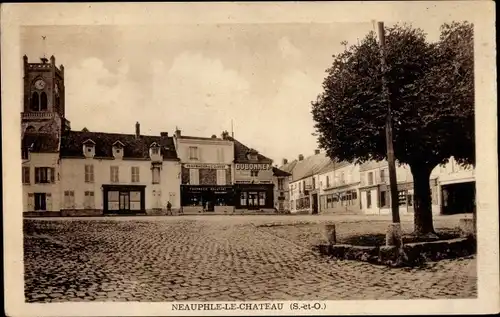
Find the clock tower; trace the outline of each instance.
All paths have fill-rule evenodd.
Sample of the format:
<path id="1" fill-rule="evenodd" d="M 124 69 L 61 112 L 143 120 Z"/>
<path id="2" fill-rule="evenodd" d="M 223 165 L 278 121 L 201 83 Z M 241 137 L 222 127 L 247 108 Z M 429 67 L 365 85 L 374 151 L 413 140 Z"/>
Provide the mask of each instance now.
<path id="1" fill-rule="evenodd" d="M 39 63 L 29 63 L 26 54 L 23 58 L 24 78 L 24 96 L 23 111 L 21 115 L 21 120 L 22 136 L 25 133 L 46 133 L 55 134 L 59 137 L 63 131 L 70 130 L 69 121 L 65 119 L 65 107 L 64 66 L 57 67 L 55 63 L 55 57 L 51 56 L 50 61 L 45 58 L 41 58 Z"/>

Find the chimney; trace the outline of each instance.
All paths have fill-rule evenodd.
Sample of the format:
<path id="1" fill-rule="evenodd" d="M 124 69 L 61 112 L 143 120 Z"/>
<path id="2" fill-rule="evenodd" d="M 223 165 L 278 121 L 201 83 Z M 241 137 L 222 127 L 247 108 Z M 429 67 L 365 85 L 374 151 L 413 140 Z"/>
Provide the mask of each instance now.
<path id="1" fill-rule="evenodd" d="M 135 137 L 138 138 L 140 137 L 140 126 L 139 122 L 136 122 L 135 127 Z"/>
<path id="2" fill-rule="evenodd" d="M 55 66 L 55 59 L 54 55 L 51 55 L 50 60 L 51 64 Z"/>
<path id="3" fill-rule="evenodd" d="M 318 149 L 317 148 L 314 152 L 316 156 L 317 155 L 320 154 L 320 150 Z"/>
<path id="4" fill-rule="evenodd" d="M 228 136 L 228 132 L 227 131 L 223 131 L 221 135 L 223 140 L 226 140 Z"/>
<path id="5" fill-rule="evenodd" d="M 181 130 L 177 128 L 175 131 L 175 135 L 176 137 L 180 137 L 181 135 Z"/>
<path id="6" fill-rule="evenodd" d="M 163 137 L 168 137 L 168 132 L 160 132 L 160 136 Z"/>
<path id="7" fill-rule="evenodd" d="M 298 157 L 298 160 L 301 161 L 305 158 L 304 157 L 301 153 Z"/>
<path id="8" fill-rule="evenodd" d="M 288 161 L 285 157 L 282 161 L 282 165 L 286 165 L 288 162 Z"/>

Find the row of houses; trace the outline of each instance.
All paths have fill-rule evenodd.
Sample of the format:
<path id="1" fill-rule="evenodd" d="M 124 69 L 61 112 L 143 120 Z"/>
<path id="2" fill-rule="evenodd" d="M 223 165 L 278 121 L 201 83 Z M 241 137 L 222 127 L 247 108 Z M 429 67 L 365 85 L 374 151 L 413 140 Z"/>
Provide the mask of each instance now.
<path id="1" fill-rule="evenodd" d="M 288 180 L 290 213 L 350 213 L 373 214 L 389 214 L 391 210 L 388 165 L 386 161 L 378 162 L 371 161 L 359 165 L 346 162 L 334 161 L 316 149 L 315 154 L 305 158 L 300 154 L 298 159 L 288 162 L 285 158 L 280 169 L 291 174 Z M 471 167 L 464 167 L 459 164 L 451 157 L 446 165 L 436 167 L 431 173 L 430 182 L 432 205 L 433 212 L 445 214 L 471 212 L 475 209 L 475 170 Z M 398 195 L 399 199 L 397 203 L 401 214 L 410 214 L 414 212 L 414 196 L 412 175 L 409 166 L 397 164 L 396 169 Z"/>
<path id="2" fill-rule="evenodd" d="M 181 210 L 185 213 L 200 213 L 204 212 L 223 213 L 252 210 L 283 211 L 289 207 L 285 203 L 288 199 L 284 180 L 291 175 L 272 166 L 272 160 L 240 142 L 226 131 L 220 134 L 204 137 L 183 135 L 178 128 L 171 136 L 167 131 L 154 136 L 141 134 L 140 124 L 136 123 L 134 134 L 92 132 L 85 128 L 81 131 L 71 130 L 70 123 L 65 117 L 64 78 L 64 66 L 56 66 L 54 56 L 49 60 L 44 58 L 38 63 L 30 63 L 24 55 L 24 106 L 21 114 L 23 203 L 25 215 L 100 215 L 106 213 L 164 213 L 168 203 L 174 210 Z"/>

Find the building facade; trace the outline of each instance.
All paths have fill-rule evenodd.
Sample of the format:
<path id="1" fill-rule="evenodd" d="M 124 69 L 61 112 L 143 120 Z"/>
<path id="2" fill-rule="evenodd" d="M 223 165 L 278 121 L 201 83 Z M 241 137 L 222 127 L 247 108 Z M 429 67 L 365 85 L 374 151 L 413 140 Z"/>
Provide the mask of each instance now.
<path id="1" fill-rule="evenodd" d="M 471 166 L 462 166 L 457 163 L 453 157 L 443 166 L 438 166 L 433 172 L 434 174 L 438 174 L 438 184 L 440 196 L 439 205 L 439 209 L 442 214 L 469 213 L 474 212 L 476 208 L 475 189 L 475 169 Z"/>
<path id="2" fill-rule="evenodd" d="M 332 161 L 332 162 L 319 172 L 320 190 L 320 213 L 361 213 L 359 189 L 360 183 L 360 165 L 352 164 L 345 162 Z"/>
<path id="3" fill-rule="evenodd" d="M 316 150 L 314 155 L 305 158 L 301 154 L 291 170 L 292 178 L 289 184 L 291 213 L 311 214 L 315 214 L 319 213 L 319 198 L 320 194 L 319 177 L 318 172 L 327 166 L 331 161 L 326 155 Z"/>
<path id="4" fill-rule="evenodd" d="M 362 212 L 366 214 L 391 214 L 391 201 L 389 175 L 387 161 L 376 162 L 370 161 L 360 165 L 360 195 L 361 199 L 360 203 Z M 400 165 L 396 164 L 397 187 L 398 193 L 398 203 L 400 214 L 412 214 L 414 211 L 414 201 L 413 180 L 410 168 L 406 165 Z M 439 213 L 439 202 L 438 175 L 433 171 L 430 178 L 432 209 L 434 213 Z"/>
<path id="5" fill-rule="evenodd" d="M 104 213 L 126 214 L 131 213 L 155 213 L 162 210 L 169 201 L 174 209 L 180 207 L 180 165 L 172 138 L 166 132 L 158 136 L 146 136 L 140 134 L 140 124 L 136 124 L 135 134 L 118 134 L 83 131 L 71 131 L 69 120 L 65 119 L 64 66 L 55 66 L 55 57 L 41 59 L 41 63 L 29 63 L 28 58 L 24 55 L 24 108 L 21 114 L 23 199 L 24 203 L 24 212 L 29 215 L 100 215 Z"/>
<path id="6" fill-rule="evenodd" d="M 273 175 L 272 160 L 262 155 L 256 150 L 248 147 L 232 137 L 227 137 L 234 143 L 234 192 L 235 198 L 234 205 L 237 210 L 242 212 L 255 210 L 264 211 L 274 211 L 274 190 Z"/>
<path id="7" fill-rule="evenodd" d="M 210 138 L 186 136 L 182 135 L 180 130 L 176 130 L 174 138 L 174 142 L 181 164 L 181 202 L 182 208 L 185 213 L 221 212 L 234 212 L 234 195 L 233 182 L 234 178 L 233 167 L 234 155 L 233 142 L 227 138 L 227 133 L 223 133 L 220 139 L 214 135 Z"/>
<path id="8" fill-rule="evenodd" d="M 273 167 L 273 173 L 274 195 L 274 208 L 280 213 L 290 213 L 290 208 L 289 201 L 290 203 L 289 182 L 291 179 L 291 174 L 280 169 L 276 167 Z"/>

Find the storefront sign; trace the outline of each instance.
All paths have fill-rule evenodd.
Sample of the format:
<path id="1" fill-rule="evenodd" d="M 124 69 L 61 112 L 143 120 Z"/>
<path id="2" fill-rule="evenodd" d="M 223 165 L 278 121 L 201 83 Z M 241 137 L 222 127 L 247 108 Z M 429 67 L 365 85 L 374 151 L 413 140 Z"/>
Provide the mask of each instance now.
<path id="1" fill-rule="evenodd" d="M 222 164 L 218 164 L 200 163 L 192 163 L 188 164 L 184 164 L 184 167 L 188 169 L 227 169 L 228 167 L 228 165 Z"/>
<path id="2" fill-rule="evenodd" d="M 271 164 L 235 164 L 235 169 L 238 170 L 268 170 L 271 168 Z"/>
<path id="3" fill-rule="evenodd" d="M 271 184 L 272 182 L 273 181 L 263 180 L 235 180 L 235 183 L 238 184 Z"/>
<path id="4" fill-rule="evenodd" d="M 232 192 L 233 189 L 232 186 L 195 186 L 185 185 L 181 187 L 184 191 L 191 192 Z"/>

